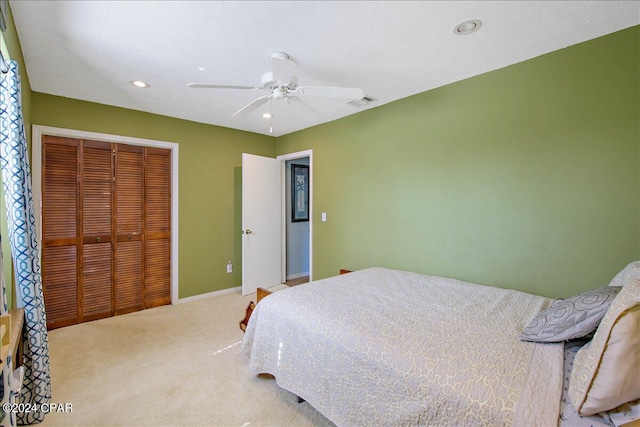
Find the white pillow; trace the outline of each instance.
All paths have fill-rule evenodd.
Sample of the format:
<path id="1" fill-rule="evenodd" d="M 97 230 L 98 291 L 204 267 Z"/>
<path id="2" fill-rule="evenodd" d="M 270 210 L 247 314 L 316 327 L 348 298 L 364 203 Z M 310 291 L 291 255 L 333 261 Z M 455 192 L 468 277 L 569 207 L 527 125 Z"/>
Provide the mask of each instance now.
<path id="1" fill-rule="evenodd" d="M 629 281 L 640 279 L 640 260 L 630 263 L 613 278 L 609 285 L 610 286 L 624 286 L 624 284 L 631 282 Z"/>
<path id="2" fill-rule="evenodd" d="M 575 358 L 569 388 L 569 397 L 578 414 L 586 416 L 611 410 L 623 404 L 640 398 L 640 273 L 635 277 L 635 272 L 640 270 L 633 266 L 624 276 L 626 282 L 605 314 L 591 341 L 578 351 Z M 614 278 L 617 285 L 622 284 L 621 273 Z"/>

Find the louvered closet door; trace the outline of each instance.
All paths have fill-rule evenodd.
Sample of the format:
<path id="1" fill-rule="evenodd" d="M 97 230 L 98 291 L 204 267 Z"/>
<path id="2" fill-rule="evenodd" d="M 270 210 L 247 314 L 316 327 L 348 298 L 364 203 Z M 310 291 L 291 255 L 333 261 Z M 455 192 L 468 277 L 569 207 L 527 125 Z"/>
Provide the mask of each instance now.
<path id="1" fill-rule="evenodd" d="M 78 308 L 80 296 L 79 288 L 78 259 L 79 246 L 78 237 L 78 141 L 73 139 L 45 136 L 43 142 L 42 164 L 43 178 L 42 186 L 43 238 L 42 275 L 47 317 L 47 325 L 49 329 L 73 324 L 79 322 L 79 313 Z"/>
<path id="2" fill-rule="evenodd" d="M 43 264 L 42 269 L 45 304 L 49 329 L 157 306 L 170 303 L 171 251 L 170 231 L 171 219 L 171 150 L 78 139 L 43 136 Z"/>
<path id="3" fill-rule="evenodd" d="M 81 153 L 81 196 L 82 211 L 81 221 L 82 225 L 81 272 L 81 303 L 82 321 L 88 321 L 113 315 L 112 266 L 112 173 L 112 151 L 110 143 L 90 141 L 83 141 Z"/>
<path id="4" fill-rule="evenodd" d="M 145 308 L 153 307 L 170 303 L 170 254 L 171 188 L 171 163 L 170 150 L 165 149 L 147 148 L 145 163 L 145 199 L 146 203 L 145 260 Z"/>
<path id="5" fill-rule="evenodd" d="M 142 239 L 143 225 L 144 200 L 143 187 L 144 182 L 143 157 L 143 147 L 118 144 L 116 148 L 115 162 L 116 194 L 116 223 L 115 280 L 116 314 L 120 314 L 144 309 L 144 286 L 143 243 Z"/>

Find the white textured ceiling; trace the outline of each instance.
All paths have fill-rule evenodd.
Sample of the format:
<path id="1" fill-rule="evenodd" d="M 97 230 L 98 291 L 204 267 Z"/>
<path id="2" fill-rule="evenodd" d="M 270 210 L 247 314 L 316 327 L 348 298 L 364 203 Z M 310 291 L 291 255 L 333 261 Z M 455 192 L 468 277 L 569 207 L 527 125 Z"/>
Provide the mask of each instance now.
<path id="1" fill-rule="evenodd" d="M 284 51 L 297 63 L 296 75 L 300 85 L 358 87 L 377 101 L 359 108 L 346 104 L 345 100 L 305 97 L 304 101 L 320 113 L 320 118 L 299 104 L 273 103 L 273 136 L 280 136 L 378 106 L 446 84 L 513 64 L 565 47 L 640 24 L 640 1 L 334 1 L 286 1 L 278 2 L 256 1 L 10 1 L 31 84 L 36 91 L 269 135 L 269 120 L 260 117 L 269 104 L 243 118 L 230 115 L 262 94 L 252 91 L 187 88 L 189 82 L 259 86 L 261 74 L 271 70 L 271 52 Z M 480 30 L 464 37 L 452 32 L 459 22 L 477 18 L 484 24 Z M 137 89 L 128 82 L 138 79 L 151 84 L 151 88 Z"/>

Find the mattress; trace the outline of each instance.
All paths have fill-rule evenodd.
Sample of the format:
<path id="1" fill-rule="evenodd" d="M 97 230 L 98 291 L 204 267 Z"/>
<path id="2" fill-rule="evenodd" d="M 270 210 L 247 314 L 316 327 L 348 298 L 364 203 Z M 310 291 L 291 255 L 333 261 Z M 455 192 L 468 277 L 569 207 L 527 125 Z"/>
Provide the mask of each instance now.
<path id="1" fill-rule="evenodd" d="M 283 290 L 271 295 L 256 306 L 249 323 L 243 343 L 243 350 L 249 358 L 249 369 L 252 374 L 268 373 L 273 375 L 280 386 L 303 398 L 338 426 L 367 425 L 558 425 L 563 374 L 563 345 L 522 342 L 517 337 L 531 318 L 550 304 L 550 299 L 516 291 L 479 285 L 457 280 L 381 268 L 372 268 Z"/>

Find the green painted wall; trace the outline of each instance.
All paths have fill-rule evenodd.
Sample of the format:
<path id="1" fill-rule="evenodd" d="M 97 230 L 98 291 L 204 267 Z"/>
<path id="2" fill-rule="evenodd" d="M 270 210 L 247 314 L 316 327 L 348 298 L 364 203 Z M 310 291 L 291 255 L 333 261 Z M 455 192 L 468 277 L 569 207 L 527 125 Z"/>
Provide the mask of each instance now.
<path id="1" fill-rule="evenodd" d="M 386 266 L 511 288 L 553 297 L 570 295 L 605 284 L 631 260 L 640 258 L 640 199 L 639 26 L 353 115 L 343 119 L 277 138 L 277 154 L 314 149 L 314 201 L 313 272 L 315 280 L 337 274 L 339 268 L 359 269 L 371 266 Z M 319 221 L 321 212 L 327 212 L 328 222 Z"/>
<path id="2" fill-rule="evenodd" d="M 240 246 L 241 215 L 239 202 L 241 181 L 238 177 L 242 152 L 275 157 L 275 138 L 146 113 L 33 92 L 33 124 L 173 142 L 179 144 L 179 295 L 182 298 L 241 285 L 241 250 Z M 230 274 L 225 273 L 228 259 L 234 262 L 234 272 Z"/>
<path id="3" fill-rule="evenodd" d="M 8 13 L 7 20 L 7 28 L 6 32 L 0 33 L 0 44 L 3 56 L 7 60 L 14 60 L 18 62 L 21 79 L 22 108 L 25 125 L 25 131 L 27 138 L 27 142 L 30 148 L 31 136 L 31 97 L 32 93 L 28 75 L 25 68 L 23 55 L 13 19 L 10 7 L 6 8 Z M 8 293 L 7 298 L 10 306 L 13 306 L 13 277 L 11 255 L 8 234 L 5 204 L 3 191 L 0 191 L 0 231 L 2 236 L 3 270 L 6 286 Z"/>

